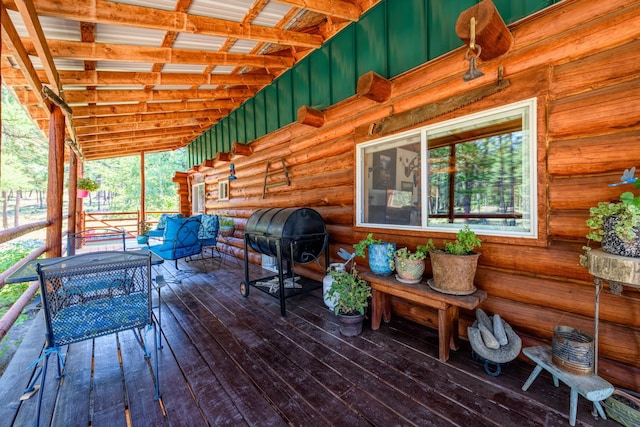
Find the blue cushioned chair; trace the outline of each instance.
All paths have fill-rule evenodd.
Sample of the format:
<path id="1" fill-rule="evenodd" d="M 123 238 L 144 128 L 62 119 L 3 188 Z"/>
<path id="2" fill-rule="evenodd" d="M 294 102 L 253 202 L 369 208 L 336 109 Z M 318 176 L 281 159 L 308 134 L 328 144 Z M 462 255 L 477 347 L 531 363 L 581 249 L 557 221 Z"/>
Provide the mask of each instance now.
<path id="1" fill-rule="evenodd" d="M 200 214 L 200 215 L 195 216 L 200 219 L 201 225 L 198 234 L 204 252 L 204 247 L 211 247 L 211 258 L 220 257 L 220 254 L 217 249 L 217 239 L 219 227 L 219 219 L 217 215 Z"/>
<path id="2" fill-rule="evenodd" d="M 150 237 L 159 238 L 163 237 L 168 218 L 182 218 L 182 214 L 178 213 L 179 214 L 161 214 L 156 228 L 148 231 L 147 235 Z"/>
<path id="3" fill-rule="evenodd" d="M 200 253 L 202 249 L 202 243 L 199 237 L 199 231 L 201 224 L 198 217 L 180 218 L 173 218 L 169 217 L 166 221 L 166 226 L 164 231 L 162 244 L 150 246 L 150 250 L 162 258 L 169 260 L 175 260 L 175 266 L 178 270 L 178 259 L 195 255 Z"/>

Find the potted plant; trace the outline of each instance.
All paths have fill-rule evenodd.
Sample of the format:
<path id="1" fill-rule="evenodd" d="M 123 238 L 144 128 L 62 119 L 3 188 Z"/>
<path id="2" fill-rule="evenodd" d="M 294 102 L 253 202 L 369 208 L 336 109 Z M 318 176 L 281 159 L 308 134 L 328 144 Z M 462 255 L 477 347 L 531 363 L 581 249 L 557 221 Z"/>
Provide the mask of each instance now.
<path id="1" fill-rule="evenodd" d="M 232 236 L 234 236 L 233 235 L 235 231 L 235 226 L 234 221 L 232 218 L 226 217 L 222 217 L 220 220 L 219 228 L 219 232 L 222 237 L 228 238 Z"/>
<path id="2" fill-rule="evenodd" d="M 99 188 L 99 184 L 94 180 L 89 178 L 82 177 L 77 180 L 77 198 L 83 198 L 88 196 L 89 192 L 95 191 Z"/>
<path id="3" fill-rule="evenodd" d="M 371 293 L 371 287 L 365 280 L 360 277 L 354 265 L 349 271 L 341 270 L 335 270 L 330 273 L 333 278 L 332 284 L 324 296 L 335 303 L 333 310 L 338 317 L 341 335 L 350 336 L 355 336 L 361 333 L 365 313 Z"/>
<path id="4" fill-rule="evenodd" d="M 396 277 L 399 281 L 409 283 L 417 283 L 421 281 L 425 266 L 424 261 L 428 252 L 428 247 L 426 246 L 418 246 L 415 252 L 412 252 L 406 247 L 399 249 L 395 252 L 395 268 L 397 273 Z"/>
<path id="5" fill-rule="evenodd" d="M 474 252 L 474 249 L 481 246 L 481 241 L 467 225 L 458 231 L 455 242 L 444 242 L 444 249 L 436 249 L 431 238 L 427 245 L 429 252 L 431 262 L 433 278 L 427 282 L 433 289 L 444 293 L 458 295 L 465 295 L 473 293 L 476 289 L 473 283 L 480 253 Z"/>
<path id="6" fill-rule="evenodd" d="M 148 233 L 151 227 L 149 223 L 147 223 L 143 218 L 138 224 L 138 231 L 137 242 L 140 244 L 144 244 L 148 243 L 148 239 L 149 239 Z"/>
<path id="7" fill-rule="evenodd" d="M 396 246 L 394 243 L 384 242 L 378 239 L 374 239 L 372 233 L 369 233 L 366 238 L 353 245 L 356 255 L 365 258 L 367 249 L 368 252 L 369 267 L 374 274 L 383 275 L 389 275 L 393 272 L 395 267 L 394 262 L 394 254 L 396 250 Z"/>
<path id="8" fill-rule="evenodd" d="M 620 196 L 619 200 L 611 202 L 599 202 L 597 206 L 590 208 L 590 216 L 586 223 L 590 230 L 586 236 L 589 240 L 600 242 L 603 251 L 616 255 L 631 257 L 640 257 L 640 194 L 636 196 L 630 191 L 625 191 Z M 635 167 L 625 171 L 620 183 L 609 184 L 613 186 L 624 184 L 632 184 L 640 190 L 640 180 L 634 177 Z M 589 246 L 584 246 L 585 251 L 591 250 Z"/>

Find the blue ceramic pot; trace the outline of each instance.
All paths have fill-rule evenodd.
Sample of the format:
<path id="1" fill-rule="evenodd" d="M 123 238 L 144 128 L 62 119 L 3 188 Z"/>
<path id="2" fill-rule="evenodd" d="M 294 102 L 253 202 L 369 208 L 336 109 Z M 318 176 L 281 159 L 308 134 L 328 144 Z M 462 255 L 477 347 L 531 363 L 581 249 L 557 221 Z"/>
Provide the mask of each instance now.
<path id="1" fill-rule="evenodd" d="M 397 246 L 393 243 L 384 242 L 382 243 L 369 245 L 369 267 L 374 274 L 383 275 L 389 275 L 393 272 L 393 268 L 391 268 Z"/>

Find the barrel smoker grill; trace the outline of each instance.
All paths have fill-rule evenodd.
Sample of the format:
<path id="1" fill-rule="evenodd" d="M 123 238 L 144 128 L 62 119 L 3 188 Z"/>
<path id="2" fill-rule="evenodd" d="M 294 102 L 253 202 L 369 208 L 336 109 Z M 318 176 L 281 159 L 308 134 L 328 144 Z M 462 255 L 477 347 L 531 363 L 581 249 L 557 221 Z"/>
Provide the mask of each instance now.
<path id="1" fill-rule="evenodd" d="M 251 286 L 279 299 L 282 317 L 286 315 L 285 302 L 287 298 L 306 293 L 322 286 L 321 282 L 295 275 L 295 264 L 307 264 L 314 261 L 324 252 L 325 256 L 325 268 L 329 265 L 328 240 L 328 235 L 324 221 L 318 212 L 309 208 L 271 208 L 258 210 L 252 214 L 246 224 L 244 236 L 244 266 L 245 278 L 241 285 L 240 290 L 243 296 L 248 297 Z M 276 257 L 277 275 L 269 276 L 256 280 L 249 280 L 249 262 L 248 252 L 249 248 L 259 253 Z"/>

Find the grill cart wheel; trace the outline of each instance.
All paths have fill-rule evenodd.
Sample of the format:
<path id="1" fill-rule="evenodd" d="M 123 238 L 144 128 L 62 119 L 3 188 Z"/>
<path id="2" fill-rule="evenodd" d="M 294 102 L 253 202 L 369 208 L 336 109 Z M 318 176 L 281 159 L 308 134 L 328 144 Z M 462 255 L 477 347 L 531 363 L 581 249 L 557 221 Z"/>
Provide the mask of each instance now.
<path id="1" fill-rule="evenodd" d="M 243 297 L 248 297 L 249 293 L 249 289 L 250 287 L 248 282 L 246 281 L 242 281 L 240 287 L 240 291 Z"/>

